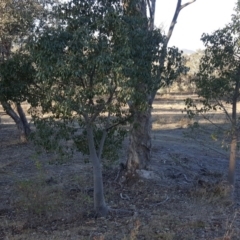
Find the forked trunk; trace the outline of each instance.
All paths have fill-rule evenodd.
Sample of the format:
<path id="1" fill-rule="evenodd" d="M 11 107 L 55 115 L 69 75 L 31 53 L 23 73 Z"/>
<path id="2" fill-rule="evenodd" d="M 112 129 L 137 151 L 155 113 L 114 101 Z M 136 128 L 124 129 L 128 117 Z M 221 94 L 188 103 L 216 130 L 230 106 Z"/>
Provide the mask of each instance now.
<path id="1" fill-rule="evenodd" d="M 93 167 L 94 188 L 94 209 L 98 217 L 106 217 L 108 213 L 108 208 L 105 201 L 104 195 L 103 186 L 102 169 L 100 159 L 97 154 L 96 147 L 95 149 L 93 130 L 91 125 L 90 123 L 87 127 L 87 133 L 88 141 L 90 156 L 90 160 L 92 161 Z"/>
<path id="2" fill-rule="evenodd" d="M 31 131 L 30 128 L 29 123 L 28 123 L 24 112 L 20 104 L 16 104 L 16 106 L 18 114 L 16 113 L 8 102 L 2 102 L 2 105 L 6 113 L 13 119 L 16 124 L 17 128 L 18 128 L 21 142 L 26 142 L 27 140 L 27 138 Z"/>

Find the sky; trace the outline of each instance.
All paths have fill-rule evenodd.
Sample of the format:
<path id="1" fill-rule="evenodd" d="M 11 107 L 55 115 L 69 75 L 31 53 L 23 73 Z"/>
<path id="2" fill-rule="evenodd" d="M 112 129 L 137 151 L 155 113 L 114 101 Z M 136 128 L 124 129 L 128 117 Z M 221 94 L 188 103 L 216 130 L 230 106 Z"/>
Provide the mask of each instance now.
<path id="1" fill-rule="evenodd" d="M 223 27 L 231 21 L 231 16 L 234 12 L 235 4 L 237 0 L 197 0 L 195 2 L 182 9 L 178 17 L 177 25 L 176 23 L 173 34 L 169 43 L 169 46 L 175 46 L 181 49 L 187 49 L 192 50 L 203 49 L 204 47 L 200 39 L 203 33 L 211 33 L 218 29 Z M 156 0 L 155 26 L 162 26 L 166 33 L 167 33 L 170 24 L 174 14 L 176 8 L 177 0 Z M 189 1 L 187 0 L 183 0 L 182 3 L 183 4 Z"/>

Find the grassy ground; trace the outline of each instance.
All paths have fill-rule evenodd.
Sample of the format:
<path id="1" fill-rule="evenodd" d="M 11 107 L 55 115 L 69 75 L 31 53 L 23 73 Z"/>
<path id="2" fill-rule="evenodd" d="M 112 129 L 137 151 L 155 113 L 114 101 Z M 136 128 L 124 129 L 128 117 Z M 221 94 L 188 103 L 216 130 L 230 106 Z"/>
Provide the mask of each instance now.
<path id="1" fill-rule="evenodd" d="M 4 115 L 0 129 L 0 239 L 8 240 L 33 239 L 55 239 L 59 240 L 72 239 L 87 239 L 98 240 L 117 239 L 121 240 L 156 239 L 175 240 L 188 239 L 216 239 L 240 239 L 240 188 L 239 181 L 237 177 L 235 195 L 233 199 L 228 196 L 229 189 L 226 184 L 226 178 L 228 163 L 228 153 L 220 148 L 220 143 L 211 137 L 212 128 L 206 124 L 202 128 L 192 129 L 187 126 L 191 123 L 181 112 L 184 107 L 183 100 L 185 96 L 167 94 L 156 98 L 153 111 L 153 144 L 152 161 L 148 172 L 148 179 L 139 178 L 132 182 L 115 181 L 118 171 L 117 163 L 104 170 L 104 183 L 106 199 L 111 208 L 130 210 L 131 214 L 112 214 L 106 219 L 101 218 L 95 219 L 92 211 L 93 205 L 92 170 L 90 163 L 84 163 L 86 159 L 77 153 L 73 158 L 61 160 L 61 165 L 57 157 L 48 153 L 36 154 L 34 147 L 31 143 L 23 144 L 19 143 L 16 129 L 9 119 Z M 218 122 L 224 126 L 224 116 L 219 114 L 214 117 Z"/>

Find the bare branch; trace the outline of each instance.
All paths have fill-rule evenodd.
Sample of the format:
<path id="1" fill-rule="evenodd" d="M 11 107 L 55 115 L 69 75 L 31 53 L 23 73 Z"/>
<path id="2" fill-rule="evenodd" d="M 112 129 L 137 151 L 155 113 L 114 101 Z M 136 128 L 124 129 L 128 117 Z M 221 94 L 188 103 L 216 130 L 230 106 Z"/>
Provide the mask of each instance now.
<path id="1" fill-rule="evenodd" d="M 181 10 L 185 7 L 196 1 L 197 0 L 193 0 L 191 1 L 186 3 L 182 5 L 181 4 L 181 9 L 179 10 Z"/>
<path id="2" fill-rule="evenodd" d="M 200 115 L 206 120 L 208 121 L 214 126 L 218 129 L 222 130 L 226 130 L 224 128 L 218 125 L 211 120 L 210 117 L 208 117 L 202 113 Z"/>
<path id="3" fill-rule="evenodd" d="M 191 4 L 197 0 L 193 0 L 189 2 L 182 5 L 181 6 L 181 2 L 183 1 L 179 0 L 178 1 L 174 15 L 167 35 L 167 38 L 165 42 L 165 47 L 167 47 L 167 45 L 171 37 L 175 26 L 177 22 L 177 19 L 180 12 L 183 8 Z"/>
<path id="4" fill-rule="evenodd" d="M 151 7 L 150 4 L 150 0 L 148 0 L 148 4 L 150 13 L 150 24 L 149 29 L 152 30 L 154 29 L 155 12 L 155 10 L 156 0 L 151 0 Z"/>
<path id="5" fill-rule="evenodd" d="M 229 114 L 227 110 L 221 101 L 222 100 L 215 99 L 215 100 L 217 103 L 223 110 L 228 119 L 231 123 L 232 125 L 232 118 Z"/>
<path id="6" fill-rule="evenodd" d="M 161 72 L 161 70 L 164 66 L 165 60 L 167 53 L 167 49 L 168 43 L 172 35 L 175 25 L 176 25 L 178 16 L 182 8 L 183 8 L 192 3 L 196 1 L 197 0 L 193 0 L 183 5 L 181 5 L 182 0 L 178 0 L 178 2 L 176 8 L 171 24 L 169 28 L 168 33 L 162 48 L 162 52 L 160 57 L 159 66 L 159 72 Z M 156 91 L 153 91 L 151 95 L 151 100 L 152 102 L 156 94 Z"/>
<path id="7" fill-rule="evenodd" d="M 150 0 L 147 0 L 147 2 L 150 14 L 150 19 L 154 18 L 153 17 L 152 6 L 150 4 Z"/>

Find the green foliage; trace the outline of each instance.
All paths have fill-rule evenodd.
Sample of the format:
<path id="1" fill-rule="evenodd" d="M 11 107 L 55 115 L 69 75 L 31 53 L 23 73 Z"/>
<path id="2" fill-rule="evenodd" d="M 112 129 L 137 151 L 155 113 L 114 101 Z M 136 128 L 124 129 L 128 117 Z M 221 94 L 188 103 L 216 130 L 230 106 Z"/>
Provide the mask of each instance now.
<path id="1" fill-rule="evenodd" d="M 103 159 L 103 164 L 107 165 L 112 163 L 119 158 L 119 150 L 122 146 L 122 142 L 127 133 L 125 129 L 119 128 L 112 128 L 108 130 L 108 136 L 105 141 L 105 144 L 102 155 Z M 84 154 L 89 156 L 89 150 L 87 140 L 87 131 L 83 129 L 82 133 L 73 137 L 75 143 L 78 150 Z M 95 126 L 94 131 L 94 139 L 96 148 L 99 149 L 104 129 L 100 129 L 100 128 Z"/>
<path id="2" fill-rule="evenodd" d="M 200 89 L 199 94 L 205 98 L 208 99 L 220 98 L 225 100 L 227 102 L 231 102 L 232 97 L 234 93 L 235 84 L 238 80 L 237 78 L 239 65 L 238 48 L 238 44 L 239 40 L 238 36 L 234 36 L 235 32 L 231 24 L 225 28 L 217 31 L 212 35 L 203 34 L 202 39 L 207 47 L 205 54 L 201 61 L 200 68 L 198 75 L 197 86 Z"/>
<path id="3" fill-rule="evenodd" d="M 178 48 L 173 47 L 169 47 L 167 52 L 165 69 L 162 71 L 162 75 L 161 76 L 163 80 L 164 86 L 169 85 L 182 73 L 185 73 L 188 69 L 187 67 L 186 69 L 184 62 L 184 58 L 182 57 L 182 53 L 181 51 L 179 52 Z"/>
<path id="4" fill-rule="evenodd" d="M 34 143 L 37 147 L 37 152 L 41 153 L 44 150 L 48 152 L 52 152 L 58 155 L 58 159 L 57 160 L 60 164 L 64 159 L 67 158 L 72 155 L 73 151 L 73 150 L 72 146 L 67 146 L 65 140 L 66 141 L 67 141 L 71 139 L 72 135 L 75 131 L 76 130 L 69 125 L 71 124 L 66 124 L 66 122 L 56 121 L 51 117 L 50 118 L 40 119 L 36 118 L 33 120 L 36 127 L 38 131 L 34 132 L 31 133 L 30 138 Z M 65 141 L 62 141 L 64 139 Z"/>
<path id="5" fill-rule="evenodd" d="M 25 36 L 28 31 L 35 25 L 33 23 L 37 16 L 38 18 L 43 12 L 43 8 L 40 4 L 40 1 L 36 0 L 26 0 L 22 1 L 8 0 L 1 0 L 0 5 L 0 40 L 4 40 L 9 39 L 16 41 Z"/>
<path id="6" fill-rule="evenodd" d="M 194 112 L 190 110 L 195 108 L 195 113 L 200 112 L 205 113 L 211 110 L 223 109 L 227 114 L 224 104 L 232 104 L 239 96 L 239 91 L 238 87 L 239 81 L 240 66 L 239 49 L 239 35 L 235 28 L 240 24 L 234 21 L 224 28 L 216 31 L 212 34 L 203 34 L 202 39 L 206 48 L 203 56 L 200 62 L 199 70 L 196 76 L 195 81 L 198 94 L 201 98 L 202 107 L 197 109 L 197 107 L 191 99 L 186 100 L 187 110 L 190 115 L 194 115 Z"/>
<path id="7" fill-rule="evenodd" d="M 192 117 L 196 114 L 201 113 L 205 119 L 209 121 L 219 128 L 210 118 L 205 116 L 205 112 L 221 110 L 225 113 L 226 118 L 229 122 L 231 127 L 230 131 L 223 130 L 227 139 L 230 132 L 230 138 L 231 136 L 228 178 L 228 182 L 233 187 L 235 183 L 235 169 L 237 154 L 238 135 L 239 130 L 238 113 L 237 104 L 239 100 L 240 92 L 239 93 L 240 85 L 240 57 L 239 42 L 240 44 L 239 28 L 240 24 L 239 19 L 239 13 L 237 8 L 236 14 L 233 15 L 232 22 L 222 29 L 217 30 L 212 34 L 203 34 L 202 39 L 206 47 L 204 55 L 201 60 L 198 74 L 196 80 L 197 92 L 200 98 L 201 107 L 200 107 L 195 104 L 192 99 L 187 99 L 186 102 L 187 106 L 186 110 L 190 117 Z M 218 137 L 212 134 L 212 140 L 217 141 Z"/>
<path id="8" fill-rule="evenodd" d="M 0 102 L 8 115 L 14 120 L 17 125 L 18 129 L 22 129 L 20 137 L 21 141 L 26 141 L 28 135 L 30 131 L 29 125 L 26 119 L 25 114 L 21 107 L 21 102 L 32 98 L 29 89 L 34 86 L 35 70 L 29 57 L 24 48 L 25 43 L 28 39 L 28 35 L 34 30 L 35 20 L 39 19 L 45 11 L 43 6 L 40 4 L 41 0 L 26 0 L 22 1 L 10 0 L 2 0 L 0 3 Z M 17 106 L 16 111 L 10 107 L 13 103 Z"/>
<path id="9" fill-rule="evenodd" d="M 4 0 L 0 2 L 0 52 L 1 56 L 0 63 L 0 94 L 1 100 L 7 101 L 8 100 L 13 100 L 15 97 L 18 102 L 22 100 L 26 87 L 33 73 L 33 69 L 31 66 L 31 62 L 28 61 L 26 54 L 17 54 L 9 59 L 12 43 L 14 41 L 18 41 L 23 36 L 33 23 L 34 17 L 33 17 L 36 12 L 37 7 L 35 2 L 31 0 L 21 1 Z M 8 59 L 5 57 L 8 56 Z"/>
<path id="10" fill-rule="evenodd" d="M 28 39 L 29 34 L 34 31 L 36 20 L 41 20 L 47 11 L 44 7 L 43 1 L 39 0 L 26 0 L 22 1 L 10 0 L 2 0 L 0 3 L 0 101 L 11 101 L 20 103 L 21 102 L 27 100 L 31 97 L 29 90 L 33 86 L 35 75 L 35 70 L 30 59 L 28 54 L 24 48 L 24 44 Z"/>
<path id="11" fill-rule="evenodd" d="M 123 10 L 118 1 L 98 1 L 98 5 L 93 1 L 72 1 L 65 4 L 59 5 L 55 10 L 54 15 L 57 20 L 55 26 L 47 26 L 32 36 L 31 41 L 28 46 L 36 71 L 35 86 L 30 94 L 35 99 L 28 99 L 35 106 L 39 106 L 32 113 L 38 131 L 35 133 L 36 143 L 41 145 L 49 151 L 53 150 L 61 153 L 64 146 L 63 142 L 70 139 L 74 140 L 76 148 L 85 154 L 89 154 L 89 148 L 87 140 L 87 125 L 93 129 L 95 147 L 100 157 L 113 160 L 117 158 L 117 151 L 126 133 L 124 125 L 131 120 L 131 114 L 127 106 L 127 102 L 136 101 L 144 108 L 146 104 L 145 93 L 153 87 L 151 71 L 157 68 L 152 62 L 157 61 L 160 44 L 163 39 L 158 31 L 151 32 L 146 29 L 142 28 L 142 24 L 146 23 L 146 19 L 131 17 L 123 15 Z M 137 85 L 144 82 L 150 86 L 143 91 L 135 91 Z M 104 146 L 101 154 L 102 144 Z"/>
<path id="12" fill-rule="evenodd" d="M 32 96 L 29 93 L 29 89 L 33 85 L 34 81 L 35 74 L 35 70 L 29 57 L 27 54 L 15 53 L 12 57 L 6 60 L 0 64 L 0 101 L 6 101 L 11 100 L 15 102 L 21 102 L 26 100 Z"/>

